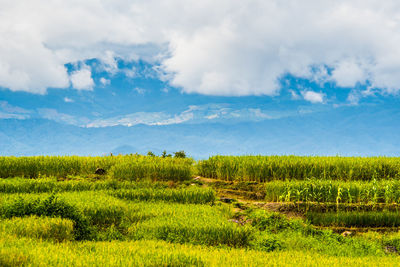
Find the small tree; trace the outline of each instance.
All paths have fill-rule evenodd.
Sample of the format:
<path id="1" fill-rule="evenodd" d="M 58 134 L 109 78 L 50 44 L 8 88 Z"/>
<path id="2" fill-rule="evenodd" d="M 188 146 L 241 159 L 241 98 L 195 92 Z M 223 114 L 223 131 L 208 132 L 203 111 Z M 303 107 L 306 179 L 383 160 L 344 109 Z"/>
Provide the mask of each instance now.
<path id="1" fill-rule="evenodd" d="M 186 158 L 186 154 L 182 149 L 181 151 L 175 152 L 174 153 L 174 157 L 177 158 Z"/>
<path id="2" fill-rule="evenodd" d="M 166 150 L 165 149 L 162 153 L 161 157 L 163 158 L 170 157 L 171 157 L 171 154 L 167 154 Z"/>
<path id="3" fill-rule="evenodd" d="M 155 157 L 155 155 L 152 151 L 148 151 L 147 156 Z"/>

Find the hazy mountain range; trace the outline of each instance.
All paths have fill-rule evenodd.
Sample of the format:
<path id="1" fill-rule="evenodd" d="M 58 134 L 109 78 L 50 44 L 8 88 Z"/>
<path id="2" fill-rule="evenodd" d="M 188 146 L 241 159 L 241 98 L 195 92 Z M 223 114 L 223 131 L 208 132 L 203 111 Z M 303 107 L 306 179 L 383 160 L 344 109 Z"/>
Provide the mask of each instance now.
<path id="1" fill-rule="evenodd" d="M 52 120 L 38 119 L 0 119 L 0 155 L 7 155 L 87 155 L 122 154 L 152 151 L 159 155 L 165 148 L 169 153 L 183 149 L 189 155 L 196 158 L 202 158 L 217 154 L 286 154 L 309 155 L 360 155 L 364 156 L 379 155 L 395 156 L 400 154 L 400 115 L 391 110 L 377 112 L 373 109 L 363 109 L 358 112 L 353 107 L 351 116 L 344 108 L 341 112 L 333 111 L 328 117 L 326 113 L 308 114 L 301 116 L 261 121 L 260 122 L 179 124 L 162 126 L 136 125 L 131 127 L 119 126 L 96 128 L 87 128 L 58 123 Z M 374 123 L 372 128 L 370 122 Z"/>

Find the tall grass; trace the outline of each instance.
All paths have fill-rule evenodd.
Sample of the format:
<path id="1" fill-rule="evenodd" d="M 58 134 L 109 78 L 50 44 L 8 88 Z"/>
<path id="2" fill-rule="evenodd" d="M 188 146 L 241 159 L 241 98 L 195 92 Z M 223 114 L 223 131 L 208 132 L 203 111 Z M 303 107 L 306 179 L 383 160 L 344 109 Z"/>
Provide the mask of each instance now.
<path id="1" fill-rule="evenodd" d="M 123 156 L 90 157 L 66 156 L 46 156 L 24 157 L 0 157 L 0 178 L 18 177 L 33 178 L 37 178 L 42 176 L 63 177 L 82 175 L 94 175 L 97 168 L 105 170 L 107 176 L 123 180 L 141 180 L 145 179 L 158 180 L 167 180 L 180 181 L 190 179 L 192 176 L 193 160 L 189 158 L 166 158 L 136 155 L 129 155 Z"/>
<path id="2" fill-rule="evenodd" d="M 373 212 L 348 212 L 326 213 L 316 213 L 312 212 L 307 214 L 307 218 L 312 224 L 320 226 L 352 227 L 400 227 L 400 214 L 397 212 L 380 211 L 378 212 L 371 211 Z"/>
<path id="3" fill-rule="evenodd" d="M 58 217 L 69 219 L 74 222 L 74 237 L 78 240 L 89 239 L 91 234 L 88 222 L 81 212 L 72 205 L 64 201 L 57 199 L 54 195 L 50 195 L 49 197 L 41 199 L 39 198 L 26 200 L 20 197 L 7 202 L 2 202 L 0 209 L 0 216 L 3 218 L 8 218 L 30 216 L 35 215 L 39 216 Z"/>
<path id="4" fill-rule="evenodd" d="M 0 207 L 0 214 L 4 218 L 21 217 L 35 215 L 67 218 L 74 222 L 75 239 L 96 239 L 96 231 L 109 231 L 111 227 L 115 227 L 113 231 L 117 239 L 160 239 L 174 242 L 215 245 L 242 246 L 248 246 L 252 236 L 252 230 L 238 226 L 228 220 L 232 214 L 229 208 L 216 206 L 193 204 L 187 204 L 187 202 L 207 202 L 215 198 L 213 191 L 206 189 L 193 189 L 174 189 L 169 194 L 167 189 L 160 191 L 154 190 L 150 196 L 146 195 L 147 200 L 163 200 L 173 202 L 180 201 L 186 204 L 162 202 L 139 202 L 133 191 L 120 191 L 122 198 L 132 198 L 138 201 L 128 201 L 110 196 L 119 191 L 75 192 L 68 192 L 60 193 L 57 197 L 47 194 L 34 195 L 28 194 L 9 194 L 3 196 Z M 192 194 L 197 197 L 193 200 L 189 198 Z"/>
<path id="5" fill-rule="evenodd" d="M 116 156 L 94 157 L 66 156 L 43 156 L 21 157 L 10 157 L 2 156 L 0 159 L 0 178 L 19 177 L 36 178 L 40 176 L 46 176 L 65 177 L 69 175 L 93 174 L 97 168 L 101 168 L 108 170 L 115 164 L 120 161 L 129 160 L 129 158 L 133 158 L 133 156 Z"/>
<path id="6" fill-rule="evenodd" d="M 187 244 L 173 244 L 162 241 L 154 241 L 144 240 L 136 241 L 88 242 L 78 243 L 72 242 L 55 244 L 47 242 L 27 239 L 17 239 L 12 237 L 4 236 L 0 238 L 0 265 L 5 266 L 99 266 L 213 266 L 358 266 L 398 266 L 398 257 L 367 256 L 363 257 L 333 257 L 313 252 L 297 250 L 290 251 L 264 252 L 245 249 L 229 249 Z"/>
<path id="7" fill-rule="evenodd" d="M 32 216 L 27 217 L 13 217 L 13 218 L 4 220 L 0 222 L 0 229 L 3 233 L 15 235 L 19 237 L 29 237 L 33 238 L 42 239 L 54 240 L 59 242 L 64 241 L 70 241 L 74 239 L 73 228 L 73 221 L 67 219 L 57 218 L 44 217 Z"/>
<path id="8" fill-rule="evenodd" d="M 135 160 L 129 160 L 121 162 L 113 166 L 110 171 L 111 176 L 117 179 L 134 181 L 146 179 L 164 181 L 169 180 L 178 181 L 189 180 L 192 176 L 193 160 L 186 158 L 170 158 L 148 157 L 140 156 L 135 158 Z"/>
<path id="9" fill-rule="evenodd" d="M 352 181 L 353 180 L 366 180 L 396 178 L 400 178 L 400 158 L 394 157 L 345 157 L 289 156 L 213 156 L 206 160 L 200 161 L 197 166 L 199 175 L 206 177 L 234 181 L 251 181 L 264 182 L 274 180 L 296 179 L 301 180 L 308 178 L 328 179 Z"/>
<path id="10" fill-rule="evenodd" d="M 111 191 L 110 194 L 114 196 L 122 199 L 144 201 L 164 201 L 182 203 L 202 204 L 213 203 L 216 199 L 215 192 L 211 189 L 206 188 L 202 188 L 192 187 L 194 188 L 182 189 L 161 189 L 145 188 L 129 190 L 121 190 Z"/>
<path id="11" fill-rule="evenodd" d="M 307 179 L 309 180 L 297 181 L 274 181 L 265 183 L 265 201 L 272 201 L 299 202 L 340 203 L 384 203 L 389 204 L 396 203 L 400 203 L 400 180 L 349 181 L 351 182 L 332 180 L 327 180 Z"/>
<path id="12" fill-rule="evenodd" d="M 91 180 L 82 178 L 80 179 L 64 180 L 59 181 L 54 177 L 47 177 L 45 178 L 30 179 L 20 178 L 16 178 L 0 179 L 0 193 L 33 193 L 56 192 L 79 191 L 92 191 L 107 190 L 128 189 L 151 188 L 157 189 L 158 188 L 165 188 L 169 186 L 164 183 L 137 182 L 127 181 L 118 181 L 114 179 L 98 180 Z"/>
<path id="13" fill-rule="evenodd" d="M 215 246 L 220 245 L 235 247 L 246 247 L 250 245 L 250 242 L 253 238 L 254 231 L 248 227 L 243 227 L 228 221 L 231 215 L 230 209 L 222 207 L 214 207 L 202 205 L 184 204 L 165 205 L 161 203 L 141 203 L 135 207 L 140 218 L 145 218 L 130 226 L 128 232 L 131 239 L 152 239 L 163 240 L 176 243 L 187 243 L 209 245 Z"/>

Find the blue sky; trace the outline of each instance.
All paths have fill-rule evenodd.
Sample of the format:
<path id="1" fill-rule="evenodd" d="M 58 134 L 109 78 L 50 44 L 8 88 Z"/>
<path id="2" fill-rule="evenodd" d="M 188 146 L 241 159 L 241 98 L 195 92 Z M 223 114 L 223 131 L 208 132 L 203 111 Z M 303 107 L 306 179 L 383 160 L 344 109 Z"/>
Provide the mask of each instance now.
<path id="1" fill-rule="evenodd" d="M 157 70 L 158 65 L 141 61 L 125 62 L 120 59 L 115 59 L 116 67 L 111 71 L 100 61 L 96 59 L 91 59 L 75 64 L 66 64 L 69 74 L 84 69 L 90 70 L 90 90 L 77 90 L 71 86 L 65 89 L 49 88 L 45 94 L 34 94 L 27 92 L 13 92 L 5 88 L 0 91 L 2 118 L 42 118 L 83 127 L 103 127 L 119 125 L 128 126 L 139 124 L 156 125 L 190 123 L 219 122 L 231 123 L 247 121 L 259 121 L 293 117 L 309 113 L 318 113 L 352 107 L 371 105 L 381 108 L 396 108 L 397 96 L 390 95 L 384 96 L 379 94 L 361 97 L 356 95 L 356 102 L 350 99 L 356 90 L 361 93 L 367 87 L 359 85 L 352 88 L 338 87 L 335 82 L 328 81 L 322 82 L 296 77 L 288 73 L 279 78 L 280 88 L 278 94 L 271 96 L 264 95 L 256 96 L 217 96 L 183 92 L 181 88 L 172 86 L 168 82 L 161 79 Z"/>
<path id="2" fill-rule="evenodd" d="M 399 112 L 400 66 L 400 20 L 400 5 L 395 1 L 327 1 L 322 3 L 314 0 L 281 2 L 277 0 L 240 2 L 224 1 L 125 1 L 55 1 L 51 3 L 38 0 L 18 3 L 1 3 L 0 30 L 0 125 L 9 130 L 15 121 L 24 122 L 42 119 L 83 129 L 146 125 L 153 128 L 172 125 L 231 125 L 247 123 L 263 124 L 293 119 L 290 125 L 284 123 L 276 137 L 281 146 L 285 147 L 285 133 L 289 128 L 302 130 L 302 120 L 311 120 L 317 115 L 319 121 L 308 126 L 316 132 L 321 128 L 320 122 L 348 122 L 336 133 L 338 140 L 351 135 L 357 137 L 336 153 L 360 154 L 353 145 L 359 135 L 360 145 L 369 144 L 373 148 L 367 155 L 396 154 L 397 135 L 376 136 L 384 126 L 387 132 L 396 130 Z M 311 140 L 304 140 L 304 147 L 317 145 L 313 153 L 326 155 L 325 143 L 316 144 Z M 0 147 L 9 143 L 14 133 L 3 130 L 0 134 Z M 345 128 L 356 124 L 357 120 L 365 126 L 348 133 Z M 223 153 L 230 150 L 227 143 L 225 149 L 209 149 L 207 153 Z M 17 149 L 0 154 L 19 154 Z M 243 128 L 243 136 L 252 134 Z M 291 151 L 288 143 L 284 151 Z M 365 136 L 366 130 L 374 136 Z M 390 150 L 380 149 L 380 144 Z"/>

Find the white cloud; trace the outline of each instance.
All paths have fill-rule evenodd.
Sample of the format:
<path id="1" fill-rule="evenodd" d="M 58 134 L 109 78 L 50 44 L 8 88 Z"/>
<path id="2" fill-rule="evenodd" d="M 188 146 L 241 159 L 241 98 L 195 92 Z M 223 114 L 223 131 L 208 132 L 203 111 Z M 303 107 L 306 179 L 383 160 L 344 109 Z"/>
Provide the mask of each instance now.
<path id="1" fill-rule="evenodd" d="M 299 100 L 301 98 L 299 94 L 298 94 L 293 90 L 289 90 L 289 91 L 291 95 L 291 99 L 294 100 Z"/>
<path id="2" fill-rule="evenodd" d="M 121 70 L 128 78 L 133 78 L 137 76 L 137 71 L 135 67 L 131 68 L 125 68 Z"/>
<path id="3" fill-rule="evenodd" d="M 4 101 L 0 101 L 0 119 L 27 119 L 31 117 L 30 115 L 31 111 L 23 108 L 11 105 L 8 102 Z"/>
<path id="4" fill-rule="evenodd" d="M 162 112 L 138 112 L 126 115 L 114 117 L 106 119 L 99 119 L 94 121 L 87 124 L 86 127 L 107 127 L 120 125 L 125 126 L 133 126 L 139 124 L 153 125 L 157 125 L 166 124 L 165 122 L 171 119 L 171 116 Z"/>
<path id="5" fill-rule="evenodd" d="M 133 88 L 133 91 L 137 92 L 139 94 L 144 94 L 146 91 L 146 89 L 138 87 L 134 87 L 136 88 Z"/>
<path id="6" fill-rule="evenodd" d="M 99 57 L 101 58 L 99 58 L 102 64 L 101 63 L 101 68 L 107 72 L 113 75 L 117 73 L 118 71 L 118 65 L 117 61 L 115 57 L 115 53 L 113 51 L 107 50 L 104 54 Z"/>
<path id="7" fill-rule="evenodd" d="M 75 101 L 73 99 L 66 97 L 64 97 L 64 102 L 68 103 L 72 103 Z"/>
<path id="8" fill-rule="evenodd" d="M 303 91 L 302 93 L 303 99 L 312 103 L 324 103 L 325 101 L 325 94 L 312 91 Z"/>
<path id="9" fill-rule="evenodd" d="M 93 90 L 94 82 L 91 76 L 91 70 L 89 66 L 83 65 L 80 69 L 75 71 L 71 73 L 70 78 L 73 88 L 80 90 Z"/>
<path id="10" fill-rule="evenodd" d="M 274 119 L 298 115 L 301 111 L 291 110 L 293 111 L 268 111 L 257 108 L 250 108 L 236 109 L 230 108 L 228 104 L 208 104 L 204 105 L 192 105 L 182 112 L 175 114 L 169 114 L 165 112 L 140 112 L 103 119 L 99 119 L 89 122 L 85 126 L 90 128 L 95 127 L 126 126 L 130 127 L 138 124 L 153 125 L 166 125 L 186 123 L 190 123 L 194 124 L 208 122 L 211 120 L 215 122 L 220 122 L 233 121 L 237 122 L 244 121 L 258 121 Z M 313 112 L 311 108 L 309 112 Z"/>
<path id="11" fill-rule="evenodd" d="M 357 63 L 353 61 L 343 61 L 341 62 L 340 62 L 336 65 L 334 70 L 333 70 L 331 79 L 335 81 L 338 86 L 343 87 L 354 87 L 358 81 L 360 83 L 365 83 L 368 77 L 364 70 L 362 65 Z"/>
<path id="12" fill-rule="evenodd" d="M 43 94 L 47 88 L 69 88 L 68 73 L 63 64 L 97 58 L 102 62 L 102 68 L 111 73 L 115 73 L 117 68 L 116 57 L 126 61 L 141 59 L 158 63 L 160 68 L 149 71 L 147 75 L 161 75 L 173 85 L 181 88 L 183 92 L 216 95 L 277 95 L 280 88 L 278 79 L 287 73 L 317 81 L 334 80 L 338 86 L 351 87 L 368 79 L 373 87 L 381 88 L 384 92 L 395 93 L 400 87 L 400 2 L 395 0 L 329 0 L 325 1 L 311 0 L 298 1 L 294 0 L 215 1 L 173 0 L 162 1 L 114 0 L 61 1 L 29 0 L 12 1 L 0 0 L 0 86 L 15 91 L 24 91 Z M 70 79 L 76 89 L 91 89 L 94 85 L 89 76 L 89 70 L 83 69 Z M 332 69 L 332 76 L 323 71 L 325 67 Z"/>
<path id="13" fill-rule="evenodd" d="M 55 109 L 46 108 L 42 108 L 37 110 L 38 115 L 42 118 L 68 124 L 77 125 L 79 124 L 77 119 L 75 117 L 68 114 L 61 113 L 59 112 Z"/>
<path id="14" fill-rule="evenodd" d="M 208 115 L 204 117 L 208 119 L 210 120 L 218 118 L 220 116 L 217 114 L 211 114 L 213 115 Z"/>
<path id="15" fill-rule="evenodd" d="M 74 116 L 72 115 L 60 112 L 58 110 L 51 108 L 40 108 L 36 110 L 36 112 L 35 116 L 39 117 L 40 118 L 51 120 L 60 123 L 73 125 L 83 127 L 88 123 L 89 123 L 89 119 L 85 117 Z"/>
<path id="16" fill-rule="evenodd" d="M 105 86 L 109 85 L 111 81 L 110 80 L 103 77 L 100 78 L 100 83 L 104 86 Z"/>

